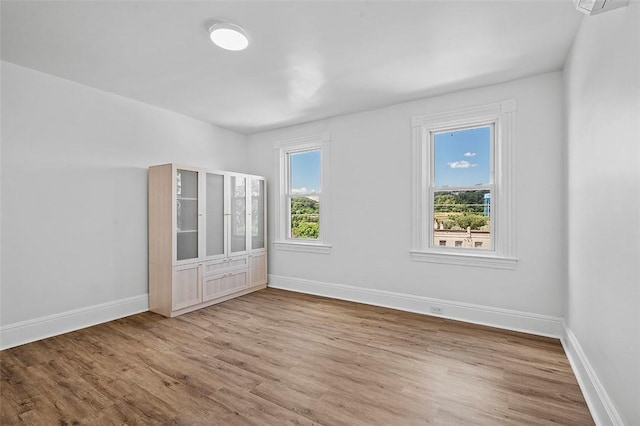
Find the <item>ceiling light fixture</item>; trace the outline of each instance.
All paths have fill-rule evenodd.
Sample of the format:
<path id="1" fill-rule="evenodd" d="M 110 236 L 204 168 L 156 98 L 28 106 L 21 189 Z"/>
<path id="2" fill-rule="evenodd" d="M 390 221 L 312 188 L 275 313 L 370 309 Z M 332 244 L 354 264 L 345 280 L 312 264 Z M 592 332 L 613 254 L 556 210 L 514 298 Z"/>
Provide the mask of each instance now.
<path id="1" fill-rule="evenodd" d="M 211 41 L 218 46 L 224 49 L 234 51 L 238 51 L 246 49 L 249 43 L 248 37 L 245 30 L 238 25 L 227 23 L 216 23 L 209 28 Z"/>

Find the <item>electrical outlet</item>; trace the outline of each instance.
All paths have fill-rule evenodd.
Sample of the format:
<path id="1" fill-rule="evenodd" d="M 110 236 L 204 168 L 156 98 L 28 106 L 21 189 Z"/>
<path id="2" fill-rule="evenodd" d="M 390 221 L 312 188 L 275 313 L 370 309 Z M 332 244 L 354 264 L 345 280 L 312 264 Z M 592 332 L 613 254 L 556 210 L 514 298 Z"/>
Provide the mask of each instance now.
<path id="1" fill-rule="evenodd" d="M 431 306 L 431 312 L 434 314 L 442 315 L 443 313 L 443 308 L 440 306 Z"/>

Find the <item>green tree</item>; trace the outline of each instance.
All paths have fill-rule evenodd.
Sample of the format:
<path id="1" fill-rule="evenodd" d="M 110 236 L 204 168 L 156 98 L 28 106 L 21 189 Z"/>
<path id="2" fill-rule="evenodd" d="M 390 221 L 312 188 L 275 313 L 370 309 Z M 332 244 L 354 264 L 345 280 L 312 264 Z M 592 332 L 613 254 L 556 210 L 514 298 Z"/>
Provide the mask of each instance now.
<path id="1" fill-rule="evenodd" d="M 462 212 L 464 207 L 460 205 L 458 198 L 454 193 L 448 192 L 437 192 L 434 197 L 434 212 Z"/>
<path id="2" fill-rule="evenodd" d="M 460 215 L 452 215 L 447 218 L 451 220 L 455 223 L 455 225 L 463 229 L 469 227 L 473 230 L 478 230 L 488 224 L 488 217 L 480 214 L 468 213 L 466 212 Z"/>
<path id="3" fill-rule="evenodd" d="M 478 190 L 476 191 L 464 191 L 460 192 L 456 195 L 458 203 L 463 204 L 465 207 L 464 211 L 471 212 L 479 213 L 483 213 L 484 203 L 484 194 L 489 191 L 483 190 Z"/>
<path id="4" fill-rule="evenodd" d="M 291 199 L 291 210 L 292 214 L 319 214 L 319 202 L 308 197 L 295 197 Z"/>
<path id="5" fill-rule="evenodd" d="M 291 234 L 293 238 L 317 239 L 319 235 L 319 202 L 308 197 L 295 197 L 291 199 Z"/>
<path id="6" fill-rule="evenodd" d="M 317 239 L 319 235 L 319 224 L 316 222 L 300 222 L 298 226 L 292 230 L 293 236 L 296 238 Z"/>
<path id="7" fill-rule="evenodd" d="M 461 213 L 465 212 L 482 214 L 484 210 L 484 195 L 489 191 L 483 190 L 470 190 L 472 191 L 449 192 L 437 192 L 434 196 L 434 212 L 438 213 L 440 212 Z"/>

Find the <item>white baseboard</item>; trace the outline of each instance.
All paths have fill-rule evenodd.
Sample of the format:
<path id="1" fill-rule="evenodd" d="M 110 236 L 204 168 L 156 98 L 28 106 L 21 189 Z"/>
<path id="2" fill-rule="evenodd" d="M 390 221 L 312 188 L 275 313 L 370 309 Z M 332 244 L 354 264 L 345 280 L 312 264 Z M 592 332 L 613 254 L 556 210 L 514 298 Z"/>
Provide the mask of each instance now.
<path id="1" fill-rule="evenodd" d="M 269 287 L 282 289 L 374 305 L 457 320 L 549 337 L 559 338 L 563 335 L 562 318 L 479 305 L 465 303 L 372 289 L 273 275 L 269 275 Z M 442 314 L 437 314 L 433 312 L 432 307 L 442 308 Z"/>
<path id="2" fill-rule="evenodd" d="M 561 318 L 518 311 L 379 290 L 273 275 L 269 274 L 269 287 L 305 293 L 440 317 L 560 339 L 596 425 L 607 425 L 620 426 L 624 424 L 618 412 L 601 382 L 593 369 L 573 332 L 565 326 Z M 0 350 L 2 350 L 113 320 L 149 310 L 148 295 L 145 294 L 7 325 L 0 327 Z M 432 307 L 442 308 L 442 314 L 432 313 Z"/>
<path id="3" fill-rule="evenodd" d="M 592 416 L 596 425 L 606 425 L 621 426 L 625 425 L 615 406 L 591 365 L 574 333 L 564 324 L 564 334 L 561 340 L 563 347 L 586 401 Z"/>
<path id="4" fill-rule="evenodd" d="M 7 325 L 0 327 L 0 350 L 6 349 L 39 340 L 120 318 L 149 310 L 148 294 L 141 295 L 95 305 Z"/>

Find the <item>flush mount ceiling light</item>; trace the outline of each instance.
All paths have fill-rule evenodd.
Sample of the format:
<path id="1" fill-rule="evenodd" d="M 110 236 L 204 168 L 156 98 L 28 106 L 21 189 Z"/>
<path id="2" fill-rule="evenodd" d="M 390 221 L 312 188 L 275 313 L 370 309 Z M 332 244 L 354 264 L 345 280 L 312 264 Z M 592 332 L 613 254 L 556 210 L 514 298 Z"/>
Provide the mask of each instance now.
<path id="1" fill-rule="evenodd" d="M 248 37 L 245 30 L 238 25 L 227 23 L 216 23 L 209 28 L 210 37 L 212 42 L 223 49 L 234 51 L 238 51 L 246 49 L 249 43 Z"/>

